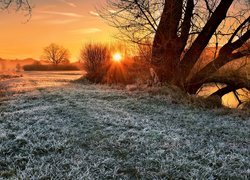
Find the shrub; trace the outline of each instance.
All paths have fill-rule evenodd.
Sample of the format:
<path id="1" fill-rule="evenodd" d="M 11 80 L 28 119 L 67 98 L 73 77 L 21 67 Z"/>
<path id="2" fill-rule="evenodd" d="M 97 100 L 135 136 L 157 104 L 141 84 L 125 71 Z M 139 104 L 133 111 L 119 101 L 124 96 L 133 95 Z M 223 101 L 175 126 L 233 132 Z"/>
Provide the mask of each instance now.
<path id="1" fill-rule="evenodd" d="M 85 45 L 82 49 L 80 55 L 80 60 L 83 64 L 85 71 L 87 72 L 86 77 L 89 81 L 96 83 L 100 83 L 104 82 L 104 78 L 107 74 L 110 64 L 110 53 L 109 49 L 106 45 L 100 44 L 93 44 L 92 43 Z"/>
<path id="2" fill-rule="evenodd" d="M 101 44 L 91 44 L 91 43 L 84 46 L 81 51 L 80 56 L 80 62 L 82 62 L 85 70 L 87 72 L 86 77 L 90 82 L 98 83 L 117 84 L 135 84 L 133 83 L 139 84 L 146 83 L 149 78 L 149 62 L 145 60 L 145 56 L 141 56 L 129 57 L 128 52 L 127 54 L 125 47 L 127 46 L 117 45 L 109 46 Z M 120 62 L 112 61 L 112 54 L 117 52 L 121 53 L 123 57 Z"/>

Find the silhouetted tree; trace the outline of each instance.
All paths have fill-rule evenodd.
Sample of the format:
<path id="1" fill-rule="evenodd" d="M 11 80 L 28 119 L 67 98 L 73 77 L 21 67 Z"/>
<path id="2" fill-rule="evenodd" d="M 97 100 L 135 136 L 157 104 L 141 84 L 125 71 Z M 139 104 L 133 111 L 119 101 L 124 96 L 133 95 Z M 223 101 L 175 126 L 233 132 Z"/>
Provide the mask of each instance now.
<path id="1" fill-rule="evenodd" d="M 250 89 L 250 83 L 248 79 L 221 78 L 215 76 L 219 69 L 231 62 L 250 55 L 249 41 L 250 35 L 250 4 L 249 0 L 167 0 L 107 0 L 107 8 L 99 10 L 100 16 L 108 20 L 109 24 L 117 28 L 120 32 L 120 37 L 138 43 L 143 43 L 144 39 L 152 38 L 152 48 L 151 65 L 157 74 L 161 82 L 167 82 L 178 86 L 188 92 L 194 94 L 204 83 L 219 82 L 227 85 L 220 94 L 224 94 L 230 91 L 234 91 L 243 87 Z M 206 66 L 190 77 L 193 68 L 199 59 L 202 53 L 209 46 L 214 46 L 214 53 L 213 60 L 206 65 Z"/>
<path id="2" fill-rule="evenodd" d="M 44 48 L 44 52 L 43 53 L 42 58 L 48 61 L 49 62 L 54 63 L 52 64 L 57 65 L 61 63 L 65 63 L 69 62 L 69 56 L 70 58 L 69 51 L 63 47 L 53 43 L 48 46 Z"/>

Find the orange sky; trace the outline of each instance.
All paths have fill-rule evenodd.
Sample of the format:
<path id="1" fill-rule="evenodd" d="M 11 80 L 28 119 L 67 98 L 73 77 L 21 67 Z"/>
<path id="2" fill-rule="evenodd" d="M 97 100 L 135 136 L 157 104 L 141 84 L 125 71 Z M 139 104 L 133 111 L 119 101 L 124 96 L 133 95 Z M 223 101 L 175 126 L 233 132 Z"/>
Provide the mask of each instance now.
<path id="1" fill-rule="evenodd" d="M 38 59 L 42 56 L 43 48 L 53 42 L 62 45 L 70 50 L 71 54 L 71 60 L 75 61 L 78 59 L 80 50 L 83 45 L 88 42 L 105 42 L 114 41 L 113 34 L 114 36 L 114 29 L 105 24 L 104 20 L 97 16 L 96 13 L 95 7 L 105 2 L 105 0 L 32 0 L 31 3 L 34 6 L 31 20 L 25 24 L 27 17 L 24 16 L 22 12 L 15 13 L 15 10 L 0 12 L 0 57 L 3 58 L 13 59 L 18 58 L 25 58 L 30 57 Z"/>

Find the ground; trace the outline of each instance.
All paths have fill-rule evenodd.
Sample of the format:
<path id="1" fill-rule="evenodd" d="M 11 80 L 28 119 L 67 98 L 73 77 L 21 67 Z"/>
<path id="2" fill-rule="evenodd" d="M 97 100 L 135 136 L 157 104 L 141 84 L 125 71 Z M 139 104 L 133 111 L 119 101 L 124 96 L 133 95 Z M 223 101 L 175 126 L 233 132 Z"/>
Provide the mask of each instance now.
<path id="1" fill-rule="evenodd" d="M 7 96 L 1 98 L 0 105 L 0 179 L 8 178 L 13 179 L 175 179 L 179 178 L 192 179 L 250 179 L 250 118 L 230 110 L 222 108 L 214 109 L 197 108 L 176 102 L 174 97 L 155 95 L 145 92 L 130 92 L 113 88 L 106 86 L 72 83 L 71 80 L 81 77 L 76 73 L 31 73 L 14 79 L 2 81 L 0 85 L 8 91 Z"/>

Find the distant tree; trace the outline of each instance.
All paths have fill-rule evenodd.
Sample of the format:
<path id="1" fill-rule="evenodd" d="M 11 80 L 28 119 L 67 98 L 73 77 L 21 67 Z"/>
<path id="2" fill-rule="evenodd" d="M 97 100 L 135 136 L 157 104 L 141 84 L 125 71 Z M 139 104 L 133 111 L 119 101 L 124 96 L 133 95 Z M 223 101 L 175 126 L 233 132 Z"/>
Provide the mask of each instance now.
<path id="1" fill-rule="evenodd" d="M 151 66 L 155 71 L 162 83 L 168 83 L 176 85 L 190 94 L 195 94 L 205 83 L 220 83 L 225 84 L 225 88 L 217 93 L 221 96 L 229 92 L 234 91 L 240 88 L 246 88 L 250 90 L 250 81 L 241 77 L 235 78 L 231 77 L 223 78 L 217 77 L 216 73 L 224 66 L 235 60 L 245 57 L 246 59 L 250 54 L 250 0 L 132 0 L 107 0 L 107 6 L 99 11 L 100 16 L 106 19 L 111 26 L 115 27 L 121 32 L 119 37 L 137 43 L 144 43 L 144 39 L 152 39 L 152 43 Z M 197 72 L 192 74 L 193 68 L 200 58 L 202 53 L 210 46 L 214 46 L 214 55 L 209 63 Z"/>
<path id="2" fill-rule="evenodd" d="M 44 48 L 44 52 L 43 53 L 42 58 L 49 62 L 54 63 L 52 64 L 57 65 L 61 63 L 65 63 L 69 62 L 69 59 L 70 55 L 68 50 L 61 46 L 53 43 L 48 46 Z"/>
<path id="3" fill-rule="evenodd" d="M 84 66 L 84 68 L 87 73 L 86 77 L 91 81 L 97 83 L 99 83 L 103 81 L 103 79 L 107 72 L 107 67 L 110 55 L 110 53 L 109 49 L 106 45 L 100 44 L 93 44 L 92 43 L 85 45 L 82 49 L 80 55 L 80 62 L 82 62 Z"/>

